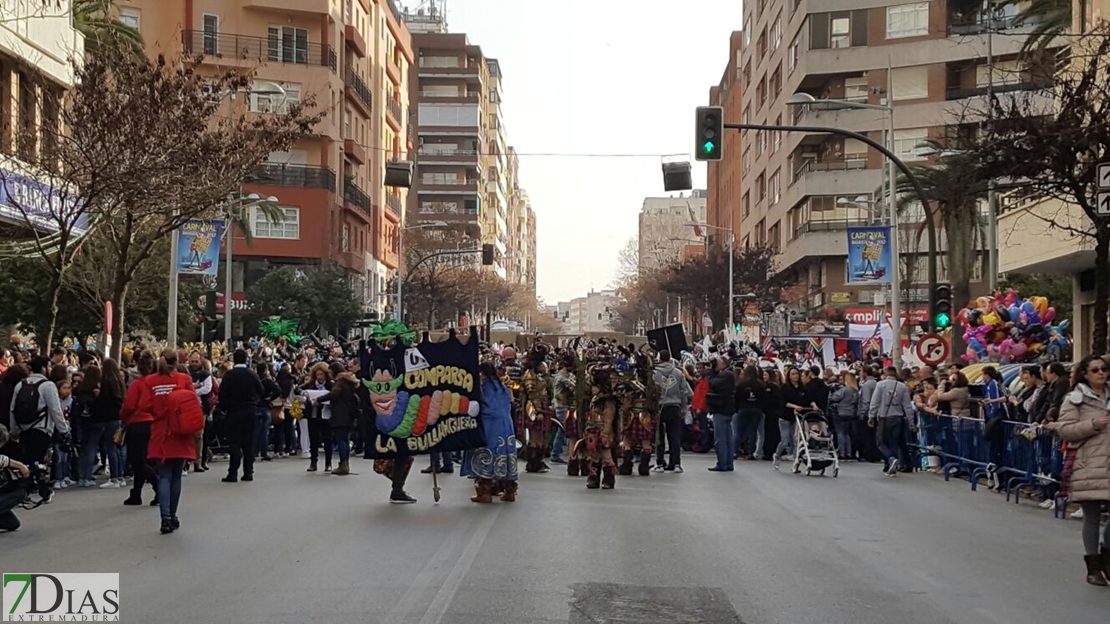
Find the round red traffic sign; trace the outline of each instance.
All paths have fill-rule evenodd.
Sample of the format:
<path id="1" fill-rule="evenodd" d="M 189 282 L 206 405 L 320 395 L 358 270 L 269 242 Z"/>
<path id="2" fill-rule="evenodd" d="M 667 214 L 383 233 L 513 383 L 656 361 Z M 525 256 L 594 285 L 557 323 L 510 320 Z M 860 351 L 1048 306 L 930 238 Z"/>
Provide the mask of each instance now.
<path id="1" fill-rule="evenodd" d="M 927 366 L 935 366 L 943 362 L 948 358 L 950 348 L 947 340 L 938 334 L 926 334 L 919 339 L 916 348 L 916 353 L 919 359 Z"/>

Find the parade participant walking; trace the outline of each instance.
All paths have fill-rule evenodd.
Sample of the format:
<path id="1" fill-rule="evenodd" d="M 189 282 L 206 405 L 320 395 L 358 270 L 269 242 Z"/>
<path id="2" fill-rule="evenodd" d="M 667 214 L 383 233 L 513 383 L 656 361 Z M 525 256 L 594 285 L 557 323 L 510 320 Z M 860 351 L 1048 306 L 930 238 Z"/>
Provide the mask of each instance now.
<path id="1" fill-rule="evenodd" d="M 503 502 L 515 502 L 518 488 L 517 445 L 511 413 L 511 395 L 508 389 L 500 380 L 493 364 L 489 362 L 482 362 L 479 367 L 482 392 L 481 401 L 480 423 L 486 443 L 485 447 L 465 451 L 460 471 L 461 476 L 474 478 L 476 494 L 471 499 L 472 503 L 492 503 L 495 489 L 501 491 L 500 498 Z"/>
<path id="2" fill-rule="evenodd" d="M 1103 509 L 1110 504 L 1110 395 L 1107 384 L 1110 367 L 1100 358 L 1088 355 L 1079 364 L 1075 382 L 1060 409 L 1059 421 L 1050 425 L 1071 448 L 1075 448 L 1074 468 L 1071 475 L 1069 500 L 1080 504 L 1083 514 L 1082 536 L 1088 584 L 1107 586 L 1110 579 L 1110 524 L 1103 530 L 1101 548 L 1099 543 L 1100 523 Z"/>
<path id="3" fill-rule="evenodd" d="M 706 398 L 707 408 L 713 422 L 717 463 L 707 470 L 716 472 L 733 471 L 735 447 L 732 431 L 732 420 L 734 416 L 735 392 L 736 378 L 725 356 L 713 360 L 714 370 L 707 374 L 707 393 Z"/>
<path id="4" fill-rule="evenodd" d="M 238 480 L 237 474 L 241 464 L 243 469 L 242 481 L 252 481 L 254 464 L 254 442 L 256 426 L 256 414 L 264 392 L 261 381 L 255 371 L 248 366 L 248 356 L 246 350 L 238 349 L 233 354 L 233 368 L 224 375 L 221 381 L 219 392 L 219 404 L 227 415 L 227 422 L 230 451 L 230 462 L 227 476 L 221 480 L 231 484 Z"/>
<path id="5" fill-rule="evenodd" d="M 659 361 L 654 370 L 654 380 L 660 391 L 660 425 L 663 434 L 656 451 L 656 471 L 671 471 L 682 473 L 681 459 L 682 441 L 684 430 L 684 411 L 691 401 L 693 392 L 685 376 L 672 359 L 669 351 L 662 349 L 659 353 Z M 669 451 L 668 461 L 664 461 L 664 440 Z"/>
<path id="6" fill-rule="evenodd" d="M 143 405 L 138 409 L 152 413 L 151 435 L 148 458 L 160 462 L 158 485 L 158 498 L 161 520 L 160 532 L 165 535 L 180 528 L 178 512 L 182 486 L 183 468 L 186 461 L 195 457 L 195 433 L 180 434 L 174 433 L 171 427 L 171 418 L 178 417 L 177 409 L 183 404 L 182 391 L 199 404 L 191 378 L 188 374 L 178 371 L 178 354 L 174 349 L 164 349 L 158 363 L 156 373 L 144 379 L 150 390 Z"/>
<path id="7" fill-rule="evenodd" d="M 530 473 L 544 473 L 549 471 L 549 467 L 544 460 L 550 448 L 552 409 L 552 395 L 553 385 L 545 360 L 549 351 L 546 345 L 537 344 L 527 353 L 524 371 L 521 378 L 521 415 L 522 423 L 521 428 L 527 435 L 527 454 L 526 471 Z"/>
<path id="8" fill-rule="evenodd" d="M 613 449 L 617 441 L 617 421 L 618 401 L 613 394 L 612 381 L 612 368 L 596 366 L 590 374 L 591 396 L 588 412 L 585 416 L 582 444 L 585 448 L 584 457 L 586 464 L 588 489 L 613 489 L 615 485 L 616 468 L 613 456 Z"/>
<path id="9" fill-rule="evenodd" d="M 337 469 L 331 473 L 336 476 L 342 476 L 349 475 L 350 437 L 350 432 L 357 423 L 360 403 L 357 396 L 357 388 L 359 384 L 354 374 L 344 371 L 336 376 L 332 389 L 326 394 L 318 398 L 315 402 L 330 405 L 331 417 L 329 426 L 333 439 L 324 441 L 329 447 L 333 444 L 337 447 L 340 461 Z"/>
<path id="10" fill-rule="evenodd" d="M 324 419 L 322 406 L 315 402 L 311 402 L 306 409 L 304 418 L 308 420 L 308 444 L 310 455 L 310 465 L 306 471 L 313 472 L 318 471 L 318 459 L 319 447 L 323 443 L 325 455 L 325 472 L 331 472 L 332 446 L 330 439 L 330 430 L 328 421 Z M 310 380 L 302 387 L 302 391 L 328 392 L 333 386 L 331 373 L 326 363 L 320 362 L 313 366 L 310 373 Z"/>
<path id="11" fill-rule="evenodd" d="M 574 369 L 573 358 L 562 357 L 559 362 L 558 369 L 553 380 L 553 401 L 555 417 L 559 425 L 556 432 L 553 444 L 551 458 L 553 464 L 567 464 L 566 460 L 562 458 L 563 451 L 567 444 L 566 426 L 568 412 L 575 409 L 575 396 L 576 378 Z"/>

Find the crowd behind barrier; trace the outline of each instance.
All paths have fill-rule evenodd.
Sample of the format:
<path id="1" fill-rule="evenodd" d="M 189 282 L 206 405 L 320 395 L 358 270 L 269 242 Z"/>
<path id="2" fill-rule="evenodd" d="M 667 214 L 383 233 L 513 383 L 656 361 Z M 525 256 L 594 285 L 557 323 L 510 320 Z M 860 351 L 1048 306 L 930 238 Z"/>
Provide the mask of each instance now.
<path id="1" fill-rule="evenodd" d="M 947 482 L 953 476 L 967 475 L 972 490 L 976 490 L 980 479 L 993 475 L 1009 501 L 1012 494 L 1015 503 L 1020 502 L 1020 488 L 1031 486 L 1041 489 L 1045 497 L 1054 499 L 1055 517 L 1064 518 L 1067 501 L 1066 495 L 1061 489 L 1061 479 L 1064 468 L 1064 455 L 1059 437 L 1053 432 L 1034 424 L 1004 420 L 990 423 L 978 418 L 926 414 L 918 414 L 918 432 L 907 432 L 909 448 L 913 454 L 911 466 L 939 469 Z"/>

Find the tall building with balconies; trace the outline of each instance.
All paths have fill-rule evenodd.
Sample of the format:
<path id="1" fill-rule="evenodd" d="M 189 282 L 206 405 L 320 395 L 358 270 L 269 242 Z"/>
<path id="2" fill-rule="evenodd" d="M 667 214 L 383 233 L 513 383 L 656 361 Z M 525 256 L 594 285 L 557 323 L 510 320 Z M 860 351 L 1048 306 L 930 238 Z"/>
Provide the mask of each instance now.
<path id="1" fill-rule="evenodd" d="M 730 227 L 739 239 L 740 226 L 741 178 L 741 135 L 736 132 L 725 132 L 722 143 L 722 160 L 707 162 L 707 192 L 705 221 L 711 226 L 706 234 L 709 243 L 722 248 L 727 244 L 727 231 Z M 722 107 L 725 121 L 735 123 L 740 120 L 743 106 L 741 92 L 746 86 L 741 83 L 742 45 L 742 32 L 734 31 L 729 40 L 729 58 L 719 84 L 710 89 L 709 104 Z"/>
<path id="2" fill-rule="evenodd" d="M 1012 25 L 1018 6 L 1008 6 L 988 18 L 977 9 L 961 14 L 954 3 L 937 0 L 880 3 L 851 0 L 831 3 L 812 0 L 745 0 L 739 73 L 743 106 L 739 120 L 745 123 L 834 127 L 863 133 L 883 142 L 891 108 L 894 116 L 893 151 L 905 162 L 925 162 L 920 146 L 925 140 L 945 138 L 962 107 L 982 102 L 989 83 L 996 92 L 1037 90 L 1051 74 L 1050 67 L 1030 66 L 1018 58 L 1024 38 Z M 880 153 L 861 141 L 823 133 L 755 131 L 741 132 L 740 243 L 778 247 L 778 270 L 793 274 L 803 287 L 796 290 L 796 308 L 869 309 L 884 299 L 877 287 L 849 285 L 846 273 L 847 227 L 874 223 L 886 162 Z M 906 308 L 925 305 L 926 249 L 913 246 L 918 237 L 902 235 L 903 273 L 914 277 L 903 285 Z M 919 205 L 901 217 L 907 231 L 919 229 L 925 213 Z M 799 93 L 844 104 L 789 105 L 788 101 Z M 984 288 L 983 271 L 985 259 L 981 253 L 973 274 L 972 290 Z M 942 252 L 940 281 L 947 276 Z M 988 46 L 994 63 L 987 65 Z"/>
<path id="3" fill-rule="evenodd" d="M 0 90 L 4 95 L 0 100 L 0 183 L 13 193 L 17 191 L 26 194 L 18 206 L 10 204 L 6 197 L 0 199 L 0 235 L 6 240 L 30 239 L 35 236 L 31 227 L 46 231 L 55 230 L 58 213 L 47 208 L 51 201 L 51 189 L 43 184 L 42 171 L 34 166 L 46 160 L 44 156 L 58 140 L 57 133 L 65 92 L 74 85 L 74 67 L 67 60 L 84 47 L 83 36 L 73 28 L 70 0 L 58 4 L 4 3 L 0 6 Z M 71 230 L 73 234 L 83 234 L 87 218 L 81 217 Z M 33 225 L 28 222 L 29 218 L 42 217 Z M 33 212 L 41 205 L 41 215 Z"/>
<path id="4" fill-rule="evenodd" d="M 349 270 L 368 312 L 384 312 L 388 302 L 387 282 L 398 266 L 398 237 L 406 191 L 384 187 L 385 162 L 407 156 L 408 68 L 413 59 L 410 36 L 391 0 L 129 0 L 118 3 L 121 19 L 139 29 L 151 53 L 203 55 L 202 70 L 217 73 L 230 68 L 256 70 L 252 93 L 242 101 L 232 93 L 227 96 L 231 113 L 266 115 L 311 96 L 324 117 L 311 134 L 285 153 L 272 153 L 243 190 L 276 197 L 286 217 L 279 223 L 269 223 L 261 213 L 249 215 L 254 242 L 248 246 L 237 232 L 232 275 L 234 293 L 241 293 L 277 265 L 334 262 Z"/>
<path id="5" fill-rule="evenodd" d="M 649 197 L 644 199 L 639 216 L 638 235 L 638 260 L 641 271 L 658 269 L 683 260 L 686 247 L 692 245 L 703 245 L 702 239 L 696 237 L 697 231 L 690 223 L 704 224 L 707 219 L 707 192 L 702 190 L 695 190 L 687 197 Z M 712 230 L 701 234 L 713 234 Z"/>
<path id="6" fill-rule="evenodd" d="M 444 238 L 454 248 L 461 238 L 474 247 L 491 243 L 495 249 L 494 265 L 487 268 L 508 279 L 511 253 L 509 217 L 510 201 L 508 148 L 501 106 L 501 69 L 498 61 L 486 57 L 479 46 L 471 44 L 466 34 L 447 32 L 443 13 L 406 13 L 405 18 L 414 28 L 412 39 L 416 61 L 410 86 L 410 97 L 417 109 L 414 117 L 416 177 L 408 205 L 408 218 L 413 222 L 446 222 L 454 233 Z"/>

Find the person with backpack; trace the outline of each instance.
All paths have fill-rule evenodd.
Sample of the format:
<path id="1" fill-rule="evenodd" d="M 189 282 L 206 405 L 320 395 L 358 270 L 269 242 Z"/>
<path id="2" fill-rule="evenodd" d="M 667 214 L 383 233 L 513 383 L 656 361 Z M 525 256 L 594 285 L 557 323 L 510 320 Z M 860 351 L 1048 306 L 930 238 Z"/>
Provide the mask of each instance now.
<path id="1" fill-rule="evenodd" d="M 160 530 L 162 534 L 169 534 L 181 527 L 177 514 L 180 499 L 184 464 L 195 457 L 195 432 L 203 427 L 204 415 L 190 376 L 177 370 L 178 354 L 174 349 L 164 349 L 161 354 L 155 373 L 136 383 L 146 383 L 150 390 L 143 405 L 139 408 L 152 414 L 151 431 L 148 458 L 160 462 L 157 495 L 160 509 L 161 523 Z M 199 418 L 199 426 L 181 427 L 186 415 L 190 421 Z"/>
<path id="2" fill-rule="evenodd" d="M 36 356 L 30 362 L 31 375 L 18 383 L 15 387 L 10 406 L 11 411 L 10 430 L 12 437 L 19 440 L 23 463 L 30 464 L 43 460 L 53 443 L 55 434 L 63 438 L 71 433 L 64 416 L 57 387 L 46 378 L 50 362 L 46 357 Z"/>

